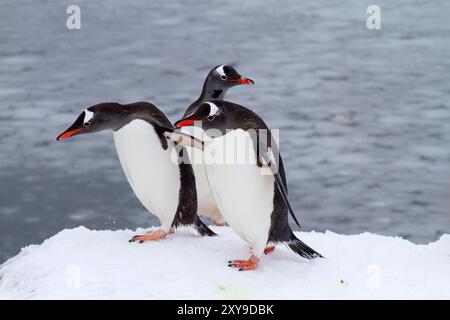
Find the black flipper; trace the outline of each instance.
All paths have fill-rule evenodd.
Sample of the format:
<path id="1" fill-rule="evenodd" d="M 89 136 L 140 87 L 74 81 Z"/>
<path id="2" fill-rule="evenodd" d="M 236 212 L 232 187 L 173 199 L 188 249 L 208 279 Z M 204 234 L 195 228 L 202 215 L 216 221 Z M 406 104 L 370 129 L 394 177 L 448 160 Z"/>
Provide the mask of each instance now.
<path id="1" fill-rule="evenodd" d="M 285 244 L 291 249 L 291 250 L 303 257 L 307 259 L 321 258 L 325 258 L 322 255 L 314 250 L 297 238 L 296 238 L 294 234 L 292 232 L 291 240 Z"/>
<path id="2" fill-rule="evenodd" d="M 197 217 L 196 215 L 195 220 L 193 225 L 195 229 L 202 237 L 205 236 L 216 236 L 218 235 L 211 230 L 202 222 L 198 216 Z"/>
<path id="3" fill-rule="evenodd" d="M 265 165 L 270 168 L 276 182 L 276 184 L 289 211 L 293 219 L 301 230 L 301 225 L 297 219 L 288 199 L 287 191 L 280 174 L 278 165 L 272 160 L 269 154 L 269 150 L 266 142 L 258 137 L 258 152 L 262 159 L 264 163 L 262 164 L 258 157 L 257 162 L 261 164 L 258 166 Z M 275 142 L 271 142 L 272 155 L 274 154 L 273 150 L 280 156 Z"/>
<path id="4" fill-rule="evenodd" d="M 207 227 L 199 218 L 197 214 L 197 200 L 195 176 L 192 167 L 189 163 L 181 162 L 183 163 L 179 163 L 180 175 L 180 181 L 179 202 L 172 226 L 175 228 L 182 225 L 192 225 L 198 232 L 202 236 L 212 236 L 217 235 Z M 179 157 L 183 158 L 185 148 L 179 145 L 175 148 L 178 151 Z"/>

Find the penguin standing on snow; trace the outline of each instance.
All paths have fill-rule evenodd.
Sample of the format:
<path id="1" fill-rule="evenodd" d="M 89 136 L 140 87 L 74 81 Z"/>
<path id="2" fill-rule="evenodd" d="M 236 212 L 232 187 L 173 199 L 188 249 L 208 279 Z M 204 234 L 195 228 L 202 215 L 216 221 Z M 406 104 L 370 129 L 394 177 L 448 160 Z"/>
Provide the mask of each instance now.
<path id="1" fill-rule="evenodd" d="M 171 228 L 183 225 L 193 225 L 200 235 L 205 236 L 215 235 L 207 226 L 203 224 L 197 215 L 197 204 L 195 179 L 191 165 L 186 163 L 179 163 L 176 156 L 185 151 L 183 147 L 178 145 L 170 140 L 174 130 L 173 126 L 164 114 L 153 104 L 145 102 L 139 102 L 130 104 L 108 103 L 102 103 L 89 107 L 82 112 L 70 128 L 58 136 L 57 140 L 62 141 L 72 136 L 112 129 L 117 153 L 125 175 L 135 194 L 147 210 L 153 213 L 159 218 L 161 225 L 159 230 L 142 235 L 134 236 L 130 241 L 145 241 L 162 239 L 170 232 Z"/>
<path id="2" fill-rule="evenodd" d="M 254 81 L 240 75 L 233 66 L 225 65 L 219 65 L 210 70 L 205 80 L 202 91 L 198 99 L 191 104 L 186 110 L 183 117 L 189 116 L 204 102 L 212 100 L 223 100 L 228 89 L 238 85 L 253 85 Z M 207 217 L 213 220 L 216 225 L 220 226 L 226 224 L 212 195 L 206 178 L 204 165 L 202 161 L 202 152 L 196 149 L 187 148 L 188 155 L 191 161 L 196 179 L 198 202 L 198 211 L 200 215 Z M 194 128 L 185 132 L 195 136 L 197 135 L 201 136 L 202 133 Z"/>
<path id="3" fill-rule="evenodd" d="M 265 248 L 268 243 L 284 243 L 295 252 L 305 258 L 309 259 L 322 256 L 304 243 L 295 236 L 288 223 L 288 210 L 298 225 L 297 220 L 288 201 L 287 194 L 287 185 L 283 163 L 276 144 L 267 126 L 259 116 L 245 107 L 225 101 L 212 101 L 200 105 L 194 113 L 175 123 L 176 127 L 194 126 L 198 122 L 210 140 L 204 143 L 204 153 L 206 173 L 213 195 L 223 216 L 232 229 L 245 241 L 250 244 L 252 255 L 248 260 L 234 260 L 229 262 L 229 266 L 238 268 L 242 271 L 255 269 L 263 252 L 273 251 L 274 247 Z"/>

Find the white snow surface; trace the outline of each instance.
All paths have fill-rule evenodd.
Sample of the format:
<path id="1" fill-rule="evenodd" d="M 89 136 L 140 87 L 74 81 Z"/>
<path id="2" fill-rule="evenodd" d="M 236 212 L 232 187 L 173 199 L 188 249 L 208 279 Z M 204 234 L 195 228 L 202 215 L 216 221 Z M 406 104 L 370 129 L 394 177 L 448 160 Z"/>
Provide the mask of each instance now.
<path id="1" fill-rule="evenodd" d="M 274 253 L 263 257 L 258 269 L 254 271 L 240 272 L 227 266 L 228 259 L 241 259 L 249 257 L 249 248 L 227 227 L 211 227 L 220 235 L 213 238 L 200 238 L 191 228 L 182 229 L 162 241 L 141 244 L 127 242 L 136 232 L 128 230 L 90 230 L 84 227 L 64 230 L 40 244 L 27 246 L 17 255 L 0 266 L 0 299 L 107 299 L 111 298 L 128 299 L 289 299 L 432 299 L 450 299 L 450 235 L 443 235 L 438 241 L 425 245 L 418 245 L 398 237 L 389 237 L 366 233 L 355 235 L 341 235 L 328 231 L 324 233 L 308 232 L 298 232 L 297 236 L 327 258 L 307 261 L 280 245 Z"/>

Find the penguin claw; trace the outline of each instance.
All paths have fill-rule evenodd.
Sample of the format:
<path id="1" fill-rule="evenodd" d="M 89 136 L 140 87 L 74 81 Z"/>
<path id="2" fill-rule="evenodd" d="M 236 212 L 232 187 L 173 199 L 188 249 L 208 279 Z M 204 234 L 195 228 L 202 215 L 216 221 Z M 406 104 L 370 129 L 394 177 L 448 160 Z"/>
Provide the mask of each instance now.
<path id="1" fill-rule="evenodd" d="M 137 237 L 139 236 L 135 235 L 137 236 L 133 236 L 130 240 L 127 241 L 131 243 L 132 242 L 133 242 L 137 241 Z"/>

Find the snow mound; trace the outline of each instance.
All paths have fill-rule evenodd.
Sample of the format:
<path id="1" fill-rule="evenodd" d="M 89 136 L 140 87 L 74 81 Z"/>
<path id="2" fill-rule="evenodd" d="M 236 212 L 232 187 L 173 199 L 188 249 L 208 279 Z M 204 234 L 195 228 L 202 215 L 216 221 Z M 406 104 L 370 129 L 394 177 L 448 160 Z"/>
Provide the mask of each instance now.
<path id="1" fill-rule="evenodd" d="M 82 227 L 73 229 L 64 230 L 39 245 L 32 245 L 22 249 L 21 253 L 5 262 L 0 268 L 0 297 L 6 299 L 107 299 L 111 298 L 162 299 L 326 299 L 384 299 L 425 298 L 450 299 L 450 235 L 444 235 L 436 242 L 426 245 L 416 245 L 401 238 L 381 236 L 367 233 L 356 235 L 341 235 L 333 233 L 299 232 L 298 237 L 323 254 L 327 258 L 308 261 L 296 255 L 283 246 L 278 246 L 275 252 L 264 258 L 256 271 L 243 272 L 227 267 L 228 259 L 249 258 L 249 249 L 228 227 L 212 227 L 220 236 L 212 238 L 200 238 L 191 229 L 181 229 L 163 241 L 141 244 L 127 242 L 136 233 L 129 230 L 111 231 L 95 231 Z"/>

